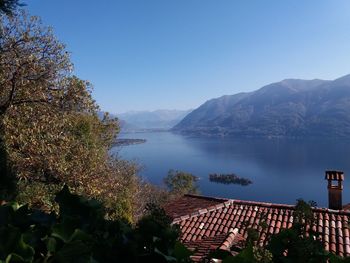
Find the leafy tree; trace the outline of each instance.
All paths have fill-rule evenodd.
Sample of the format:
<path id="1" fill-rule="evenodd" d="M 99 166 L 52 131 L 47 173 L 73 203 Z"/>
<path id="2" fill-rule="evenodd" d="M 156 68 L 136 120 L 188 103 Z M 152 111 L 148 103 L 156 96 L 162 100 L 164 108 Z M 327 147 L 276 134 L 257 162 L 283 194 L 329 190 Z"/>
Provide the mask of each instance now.
<path id="1" fill-rule="evenodd" d="M 16 8 L 24 5 L 22 2 L 21 4 L 19 0 L 0 0 L 0 16 L 2 12 L 3 13 L 7 15 L 12 15 Z"/>
<path id="2" fill-rule="evenodd" d="M 171 194 L 178 196 L 180 195 L 187 194 L 194 194 L 198 193 L 198 187 L 196 184 L 199 178 L 190 173 L 174 170 L 169 170 L 168 174 L 166 178 L 164 178 L 164 182 Z"/>
<path id="3" fill-rule="evenodd" d="M 122 217 L 132 220 L 140 216 L 145 204 L 157 190 L 149 186 L 137 176 L 138 167 L 133 163 L 112 158 L 108 152 L 113 145 L 119 130 L 118 121 L 106 114 L 101 120 L 98 116 L 98 107 L 91 95 L 92 85 L 71 74 L 73 66 L 64 45 L 54 35 L 51 29 L 42 25 L 39 18 L 29 16 L 24 12 L 18 12 L 12 16 L 0 16 L 0 131 L 2 164 L 0 199 L 12 199 L 18 192 L 17 200 L 45 211 L 57 210 L 54 200 L 54 192 L 66 184 L 76 193 L 95 198 L 103 202 L 106 208 L 106 216 L 111 218 Z M 17 193 L 9 186 L 17 186 Z"/>
<path id="4" fill-rule="evenodd" d="M 0 22 L 0 30 L 1 34 L 0 43 L 0 84 L 2 88 L 0 91 L 0 116 L 4 115 L 9 109 L 17 106 L 37 103 L 54 105 L 57 107 L 63 107 L 64 103 L 68 100 L 72 102 L 76 101 L 78 97 L 75 93 L 70 91 L 71 85 L 68 77 L 72 69 L 72 65 L 68 55 L 63 44 L 59 42 L 53 34 L 51 29 L 42 25 L 39 17 L 30 17 L 23 11 L 11 17 L 2 16 Z"/>
<path id="5" fill-rule="evenodd" d="M 2 165 L 2 182 L 8 182 L 11 174 L 7 166 L 8 161 L 6 147 L 4 140 L 5 132 L 5 128 L 4 119 L 8 110 L 15 111 L 17 107 L 30 105 L 40 103 L 48 103 L 59 100 L 54 95 L 63 88 L 58 88 L 58 83 L 62 81 L 64 74 L 69 72 L 70 65 L 68 57 L 63 47 L 54 37 L 49 29 L 44 29 L 39 25 L 40 23 L 37 18 L 29 18 L 23 13 L 12 16 L 1 16 L 0 19 L 0 92 L 0 142 Z M 16 1 L 6 1 L 2 3 L 2 7 L 6 9 L 13 7 Z"/>

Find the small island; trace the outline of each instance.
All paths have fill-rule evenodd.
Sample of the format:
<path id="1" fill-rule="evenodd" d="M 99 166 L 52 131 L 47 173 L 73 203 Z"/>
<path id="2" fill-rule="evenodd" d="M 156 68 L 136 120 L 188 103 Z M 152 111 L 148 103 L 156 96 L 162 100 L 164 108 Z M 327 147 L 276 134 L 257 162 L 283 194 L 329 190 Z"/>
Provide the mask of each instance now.
<path id="1" fill-rule="evenodd" d="M 145 143 L 147 141 L 144 139 L 129 139 L 126 138 L 122 139 L 117 139 L 114 144 L 114 146 L 125 146 L 139 144 Z"/>
<path id="2" fill-rule="evenodd" d="M 214 173 L 209 175 L 209 179 L 212 183 L 213 182 L 225 184 L 238 184 L 244 186 L 248 186 L 246 185 L 252 184 L 252 181 L 246 178 L 238 177 L 237 175 L 233 174 L 218 174 Z"/>

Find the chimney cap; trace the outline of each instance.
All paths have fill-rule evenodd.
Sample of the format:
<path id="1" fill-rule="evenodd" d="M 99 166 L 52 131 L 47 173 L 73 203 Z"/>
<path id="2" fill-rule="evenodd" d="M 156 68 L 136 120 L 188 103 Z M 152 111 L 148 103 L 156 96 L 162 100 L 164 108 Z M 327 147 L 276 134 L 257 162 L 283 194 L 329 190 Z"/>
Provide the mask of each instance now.
<path id="1" fill-rule="evenodd" d="M 344 179 L 344 173 L 341 171 L 326 171 L 325 174 L 325 179 L 328 180 L 332 180 L 343 181 Z"/>

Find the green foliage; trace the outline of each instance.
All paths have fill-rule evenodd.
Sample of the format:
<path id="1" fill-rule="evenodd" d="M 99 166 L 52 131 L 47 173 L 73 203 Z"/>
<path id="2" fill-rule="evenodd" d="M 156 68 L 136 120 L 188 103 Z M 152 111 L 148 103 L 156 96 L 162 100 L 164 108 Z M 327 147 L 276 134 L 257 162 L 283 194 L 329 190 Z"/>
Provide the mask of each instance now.
<path id="1" fill-rule="evenodd" d="M 223 263 L 268 263 L 272 262 L 272 257 L 271 253 L 267 250 L 263 248 L 251 245 L 248 245 L 243 251 L 236 256 L 234 257 L 230 256 L 226 256 L 223 260 Z"/>
<path id="2" fill-rule="evenodd" d="M 16 201 L 20 203 L 27 203 L 30 207 L 39 209 L 46 212 L 54 211 L 58 211 L 57 205 L 54 201 L 55 197 L 55 193 L 56 193 L 62 188 L 62 184 L 48 184 L 41 182 L 30 182 L 30 183 L 23 181 L 19 181 L 17 184 L 17 189 L 18 193 L 16 197 Z"/>
<path id="3" fill-rule="evenodd" d="M 172 228 L 168 228 L 172 221 L 165 213 L 165 211 L 154 205 L 147 206 L 148 214 L 139 221 L 137 225 L 136 232 L 138 236 L 138 239 L 141 243 L 142 253 L 149 254 L 157 248 L 158 251 L 164 254 L 169 254 L 172 252 L 168 250 L 174 247 L 179 234 L 178 230 L 175 226 Z"/>
<path id="4" fill-rule="evenodd" d="M 235 256 L 232 256 L 231 252 L 224 250 L 217 250 L 210 254 L 208 258 L 212 258 L 221 259 L 223 263 L 268 263 L 272 262 L 272 255 L 270 251 L 262 247 L 256 246 L 252 244 L 247 244 L 247 245 L 240 253 Z"/>
<path id="5" fill-rule="evenodd" d="M 0 201 L 3 200 L 9 200 L 13 199 L 16 194 L 17 190 L 16 189 L 16 180 L 15 176 L 8 167 L 8 156 L 3 140 L 2 141 L 1 130 L 0 133 Z"/>
<path id="6" fill-rule="evenodd" d="M 293 228 L 285 230 L 275 236 L 273 236 L 269 244 L 269 248 L 272 253 L 274 257 L 275 262 L 285 262 L 286 260 L 298 262 L 327 262 L 328 257 L 328 253 L 325 252 L 322 243 L 312 237 L 308 237 L 302 236 L 298 234 L 299 229 Z M 286 250 L 288 251 L 287 255 L 283 254 Z"/>
<path id="7" fill-rule="evenodd" d="M 283 230 L 278 234 L 273 236 L 269 244 L 269 250 L 272 252 L 275 262 L 284 262 L 287 260 L 298 262 L 326 262 L 329 258 L 330 254 L 324 250 L 324 248 L 319 238 L 319 234 L 306 226 L 314 225 L 314 216 L 310 205 L 315 205 L 314 201 L 307 203 L 301 199 L 297 201 L 293 215 L 293 224 L 291 228 Z M 289 252 L 285 255 L 286 250 Z"/>
<path id="8" fill-rule="evenodd" d="M 190 173 L 174 170 L 169 170 L 168 174 L 166 178 L 164 178 L 164 182 L 171 194 L 178 196 L 178 195 L 189 194 L 196 194 L 199 192 L 196 183 L 198 181 L 198 177 L 197 177 Z"/>
<path id="9" fill-rule="evenodd" d="M 1 178 L 0 200 L 16 200 L 47 212 L 58 210 L 54 200 L 54 192 L 65 184 L 75 193 L 96 199 L 104 203 L 107 218 L 125 218 L 130 221 L 135 221 L 144 209 L 145 204 L 158 189 L 147 186 L 137 175 L 138 168 L 136 164 L 112 158 L 109 153 L 119 131 L 118 121 L 105 114 L 102 119 L 98 117 L 98 106 L 91 96 L 92 85 L 88 82 L 71 75 L 73 66 L 64 45 L 56 38 L 51 29 L 43 25 L 38 17 L 31 17 L 25 11 L 13 13 L 13 16 L 0 16 L 0 88 L 0 152 Z"/>
<path id="10" fill-rule="evenodd" d="M 105 209 L 97 200 L 89 200 L 71 193 L 66 185 L 57 195 L 55 199 L 59 207 L 59 215 L 49 214 L 13 203 L 0 206 L 0 262 L 190 262 L 189 258 L 190 252 L 182 245 L 176 241 L 179 233 L 178 228 L 170 225 L 171 220 L 165 215 L 164 211 L 155 206 L 149 206 L 147 216 L 140 220 L 135 229 L 127 221 L 119 220 L 111 221 L 105 219 Z"/>

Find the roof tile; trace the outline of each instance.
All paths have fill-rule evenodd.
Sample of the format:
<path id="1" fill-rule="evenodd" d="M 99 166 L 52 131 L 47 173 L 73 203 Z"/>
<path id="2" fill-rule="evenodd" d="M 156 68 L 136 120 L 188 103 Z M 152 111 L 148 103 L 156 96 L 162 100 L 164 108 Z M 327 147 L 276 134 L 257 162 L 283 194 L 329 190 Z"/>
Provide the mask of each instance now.
<path id="1" fill-rule="evenodd" d="M 258 244 L 266 245 L 269 235 L 280 232 L 282 228 L 292 227 L 294 206 L 259 202 L 213 198 L 208 198 L 199 196 L 187 195 L 169 204 L 166 208 L 167 213 L 174 218 L 173 223 L 181 225 L 181 238 L 188 247 L 201 247 L 202 255 L 199 259 L 203 258 L 203 247 L 209 250 L 231 242 L 232 237 L 229 235 L 232 228 L 236 228 L 240 237 L 244 239 L 247 235 L 246 227 L 254 227 L 260 232 Z M 348 226 L 350 211 L 342 210 L 333 210 L 322 208 L 314 208 L 315 225 L 312 226 L 313 231 L 317 230 L 321 234 L 319 238 L 323 242 L 325 249 L 342 256 L 350 256 L 350 235 Z M 266 221 L 268 228 L 264 229 L 259 225 L 262 221 Z M 193 260 L 197 257 L 198 260 L 198 255 L 194 255 Z"/>

